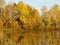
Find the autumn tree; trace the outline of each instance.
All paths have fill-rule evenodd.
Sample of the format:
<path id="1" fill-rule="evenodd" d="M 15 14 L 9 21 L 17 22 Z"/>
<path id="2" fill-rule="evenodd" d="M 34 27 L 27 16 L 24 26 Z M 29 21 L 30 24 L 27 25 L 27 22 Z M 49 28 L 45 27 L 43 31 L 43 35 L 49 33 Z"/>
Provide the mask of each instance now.
<path id="1" fill-rule="evenodd" d="M 5 0 L 0 0 L 0 8 L 2 8 L 4 6 L 5 2 Z"/>

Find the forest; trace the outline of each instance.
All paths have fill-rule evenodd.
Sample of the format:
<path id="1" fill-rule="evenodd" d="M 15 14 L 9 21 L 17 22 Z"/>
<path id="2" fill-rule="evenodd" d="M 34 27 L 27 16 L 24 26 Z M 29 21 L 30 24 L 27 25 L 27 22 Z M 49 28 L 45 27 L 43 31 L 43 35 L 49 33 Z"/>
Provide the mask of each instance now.
<path id="1" fill-rule="evenodd" d="M 60 45 L 60 36 L 59 38 L 60 34 L 59 32 L 60 28 L 60 9 L 59 5 L 55 4 L 51 9 L 49 9 L 46 7 L 45 6 L 41 8 L 41 12 L 43 13 L 41 13 L 36 9 L 28 5 L 21 1 L 22 2 L 17 3 L 19 4 L 13 3 L 14 4 L 9 4 L 2 8 L 0 8 L 0 45 L 50 45 L 48 44 L 53 45 Z M 43 33 L 40 33 L 41 32 Z"/>

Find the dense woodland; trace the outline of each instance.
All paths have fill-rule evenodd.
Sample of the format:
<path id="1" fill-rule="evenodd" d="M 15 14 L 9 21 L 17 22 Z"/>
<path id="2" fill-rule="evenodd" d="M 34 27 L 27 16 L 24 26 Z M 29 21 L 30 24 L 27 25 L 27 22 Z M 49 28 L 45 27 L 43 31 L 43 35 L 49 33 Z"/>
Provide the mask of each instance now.
<path id="1" fill-rule="evenodd" d="M 38 10 L 34 8 L 30 7 L 32 6 L 27 5 L 22 2 L 21 2 L 17 4 L 16 3 L 10 4 L 6 6 L 5 7 L 0 9 L 0 28 L 5 28 L 16 29 L 20 28 L 25 29 L 35 29 L 33 30 L 38 29 L 42 29 L 40 30 L 45 29 L 43 30 L 48 29 L 46 30 L 51 29 L 59 28 L 60 26 L 59 27 L 60 19 L 60 9 L 58 5 L 57 4 L 52 7 L 52 9 L 48 10 L 47 7 L 42 7 L 41 11 L 42 11 L 41 15 Z"/>
<path id="2" fill-rule="evenodd" d="M 30 43 L 28 45 L 36 45 L 34 44 L 39 45 L 40 38 L 39 37 L 37 33 L 38 32 L 39 34 L 39 31 L 46 31 L 44 30 L 49 31 L 55 30 L 55 31 L 60 29 L 60 9 L 58 5 L 56 4 L 50 9 L 48 9 L 48 8 L 44 6 L 43 8 L 42 6 L 41 12 L 43 13 L 41 13 L 36 9 L 28 5 L 23 3 L 24 2 L 20 2 L 17 4 L 15 3 L 4 6 L 6 7 L 0 8 L 0 41 L 1 45 L 16 45 L 14 44 L 19 45 L 27 45 L 27 42 L 29 42 L 29 39 L 30 41 Z M 43 34 L 48 33 L 47 36 L 48 36 L 48 40 L 50 39 L 52 39 L 50 41 L 54 38 L 50 38 L 49 35 L 53 32 L 50 33 L 51 32 L 47 33 L 49 32 L 42 32 L 42 34 L 45 33 Z M 49 43 L 49 44 L 53 45 L 52 42 L 53 42 L 55 45 L 58 43 L 55 44 L 55 42 L 54 43 L 55 39 L 54 41 L 50 42 L 48 41 Z M 32 36 L 35 34 L 37 34 L 36 37 Z M 29 35 L 31 35 L 32 35 L 31 40 L 30 37 Z M 24 36 L 23 38 L 23 33 L 24 35 L 26 33 L 26 35 L 25 35 Z M 55 33 L 51 34 L 53 35 Z M 27 37 L 27 34 L 30 34 L 28 35 Z M 58 34 L 57 31 L 56 33 Z M 41 42 L 42 43 L 43 43 L 43 41 Z M 60 44 L 58 41 L 59 44 L 58 45 Z M 43 44 L 41 44 L 43 45 L 45 44 Z"/>

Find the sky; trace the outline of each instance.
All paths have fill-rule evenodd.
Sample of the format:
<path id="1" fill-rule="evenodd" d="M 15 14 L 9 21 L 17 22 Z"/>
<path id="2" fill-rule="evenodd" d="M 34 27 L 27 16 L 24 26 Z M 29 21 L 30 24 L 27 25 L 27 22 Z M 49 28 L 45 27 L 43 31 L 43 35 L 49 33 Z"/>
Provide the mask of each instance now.
<path id="1" fill-rule="evenodd" d="M 41 6 L 47 6 L 48 10 L 49 9 L 55 4 L 58 4 L 60 7 L 60 0 L 5 0 L 6 2 L 6 4 L 8 4 L 12 2 L 13 4 L 13 2 L 17 3 L 21 1 L 22 1 L 26 4 L 27 4 L 39 10 L 43 7 Z"/>

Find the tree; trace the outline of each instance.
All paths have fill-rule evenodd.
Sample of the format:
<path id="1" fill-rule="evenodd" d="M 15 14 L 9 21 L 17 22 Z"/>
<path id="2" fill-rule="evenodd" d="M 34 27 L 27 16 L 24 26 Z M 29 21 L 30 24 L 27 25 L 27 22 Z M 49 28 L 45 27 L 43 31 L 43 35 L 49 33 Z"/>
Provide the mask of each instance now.
<path id="1" fill-rule="evenodd" d="M 2 8 L 4 6 L 5 2 L 5 0 L 0 0 L 0 8 Z"/>
<path id="2" fill-rule="evenodd" d="M 40 17 L 38 10 L 37 9 L 33 9 L 32 12 L 32 19 L 31 17 L 32 20 L 31 21 L 34 26 L 34 28 L 38 29 L 40 24 L 40 20 L 41 22 Z"/>
<path id="3" fill-rule="evenodd" d="M 52 8 L 52 9 L 55 14 L 59 11 L 59 7 L 56 3 Z"/>
<path id="4" fill-rule="evenodd" d="M 29 10 L 28 10 L 26 5 L 22 2 L 22 1 L 18 3 L 17 6 L 17 7 L 19 11 L 22 15 L 29 15 Z"/>

